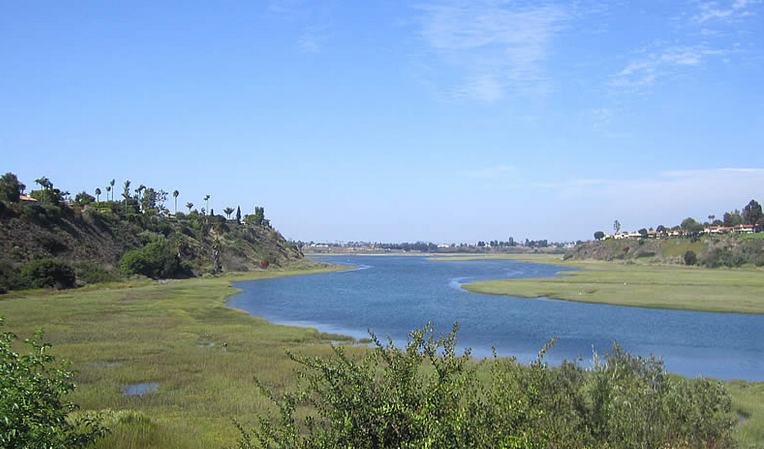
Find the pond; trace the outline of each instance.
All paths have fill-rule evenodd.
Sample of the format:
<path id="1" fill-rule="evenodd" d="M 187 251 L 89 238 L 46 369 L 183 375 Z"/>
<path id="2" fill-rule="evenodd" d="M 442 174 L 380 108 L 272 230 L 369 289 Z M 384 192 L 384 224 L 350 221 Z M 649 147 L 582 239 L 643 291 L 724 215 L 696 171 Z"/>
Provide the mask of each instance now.
<path id="1" fill-rule="evenodd" d="M 578 358 L 589 361 L 594 351 L 603 354 L 616 342 L 632 353 L 661 356 L 670 371 L 689 376 L 709 376 L 724 379 L 764 380 L 764 315 L 753 315 L 680 311 L 580 303 L 548 299 L 528 299 L 470 293 L 460 288 L 460 283 L 485 279 L 554 276 L 561 267 L 508 260 L 438 261 L 416 256 L 327 256 L 318 259 L 325 262 L 353 264 L 359 268 L 352 271 L 239 282 L 235 285 L 244 291 L 229 300 L 230 305 L 276 323 L 314 327 L 321 331 L 344 334 L 359 338 L 368 337 L 368 329 L 383 338 L 390 336 L 398 343 L 405 342 L 409 332 L 431 321 L 439 333 L 447 332 L 458 321 L 460 346 L 469 347 L 476 356 L 490 356 L 494 347 L 499 355 L 515 356 L 522 361 L 531 361 L 547 341 L 554 337 L 558 340 L 545 359 L 551 363 Z"/>

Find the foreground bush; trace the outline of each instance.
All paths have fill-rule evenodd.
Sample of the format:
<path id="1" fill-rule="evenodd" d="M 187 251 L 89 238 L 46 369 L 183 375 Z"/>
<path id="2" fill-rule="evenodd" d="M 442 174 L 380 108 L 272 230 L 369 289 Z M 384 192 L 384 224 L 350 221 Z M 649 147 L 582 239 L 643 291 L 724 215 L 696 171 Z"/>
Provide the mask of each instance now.
<path id="1" fill-rule="evenodd" d="M 75 286 L 76 280 L 75 271 L 71 266 L 64 262 L 53 259 L 37 259 L 26 263 L 21 269 L 21 278 L 26 287 L 35 288 L 71 288 Z"/>
<path id="2" fill-rule="evenodd" d="M 65 365 L 56 363 L 54 357 L 49 354 L 50 345 L 42 343 L 42 336 L 39 332 L 34 338 L 25 341 L 30 348 L 29 354 L 20 354 L 13 351 L 12 343 L 15 339 L 14 335 L 2 331 L 3 322 L 0 317 L 0 448 L 36 449 L 41 448 L 64 448 L 69 449 L 85 447 L 105 433 L 105 429 L 100 425 L 98 417 L 93 415 L 83 416 L 78 419 L 73 419 L 70 414 L 77 407 L 64 399 L 75 387 L 72 378 L 72 374 Z"/>
<path id="3" fill-rule="evenodd" d="M 263 416 L 255 429 L 240 427 L 239 449 L 270 448 L 622 448 L 732 448 L 731 431 L 733 427 L 730 398 L 720 383 L 704 379 L 691 380 L 667 375 L 661 361 L 632 356 L 616 346 L 604 359 L 595 358 L 590 369 L 568 361 L 557 367 L 550 367 L 543 362 L 545 349 L 529 367 L 514 360 L 497 358 L 480 362 L 456 352 L 455 339 L 456 329 L 445 338 L 435 339 L 430 327 L 412 333 L 407 347 L 401 349 L 374 339 L 376 347 L 357 358 L 336 347 L 333 357 L 326 359 L 290 355 L 301 367 L 298 391 L 277 396 L 261 385 L 261 390 L 272 399 L 278 409 L 277 417 Z"/>

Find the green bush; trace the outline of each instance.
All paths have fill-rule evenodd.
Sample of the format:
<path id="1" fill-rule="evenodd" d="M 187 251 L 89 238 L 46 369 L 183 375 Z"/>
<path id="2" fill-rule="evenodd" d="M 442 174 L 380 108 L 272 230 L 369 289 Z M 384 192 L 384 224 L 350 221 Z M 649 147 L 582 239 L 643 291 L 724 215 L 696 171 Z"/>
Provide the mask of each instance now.
<path id="1" fill-rule="evenodd" d="M 703 260 L 703 264 L 711 268 L 715 268 L 723 266 L 732 268 L 739 267 L 746 263 L 745 258 L 740 254 L 730 249 L 713 248 L 706 256 Z"/>
<path id="2" fill-rule="evenodd" d="M 0 317 L 0 418 L 0 448 L 82 448 L 88 446 L 106 432 L 97 415 L 84 416 L 77 419 L 71 417 L 71 412 L 76 409 L 76 405 L 64 399 L 74 390 L 73 375 L 66 364 L 57 363 L 54 357 L 49 354 L 50 345 L 42 342 L 42 333 L 36 334 L 34 338 L 24 341 L 31 348 L 28 354 L 15 353 L 12 346 L 16 336 L 2 331 L 3 321 Z"/>
<path id="3" fill-rule="evenodd" d="M 730 398 L 720 382 L 703 379 L 688 379 L 668 375 L 659 359 L 632 356 L 616 346 L 602 359 L 595 357 L 591 368 L 584 368 L 576 363 L 564 362 L 558 367 L 550 367 L 542 361 L 547 348 L 542 350 L 537 360 L 528 366 L 510 358 L 475 361 L 468 353 L 456 354 L 456 329 L 444 338 L 435 339 L 430 327 L 412 333 L 406 348 L 397 348 L 390 342 L 384 345 L 374 337 L 376 348 L 354 357 L 337 346 L 331 358 L 290 355 L 302 368 L 297 391 L 277 395 L 258 383 L 261 389 L 277 406 L 278 416 L 262 416 L 258 425 L 249 430 L 238 424 L 240 432 L 239 449 L 266 448 L 541 448 L 571 449 L 588 448 L 630 449 L 685 447 L 722 449 L 734 447 L 731 434 L 734 424 Z"/>
<path id="4" fill-rule="evenodd" d="M 33 288 L 56 288 L 58 289 L 74 287 L 76 282 L 76 275 L 74 269 L 66 263 L 55 259 L 38 259 L 25 263 L 21 269 L 21 277 L 26 286 Z"/>
<path id="5" fill-rule="evenodd" d="M 24 286 L 23 280 L 19 274 L 19 270 L 13 265 L 7 262 L 0 262 L 0 294 L 5 293 L 11 290 L 15 290 L 23 288 Z"/>
<path id="6" fill-rule="evenodd" d="M 177 255 L 178 251 L 176 247 L 164 238 L 160 238 L 139 249 L 129 251 L 122 256 L 120 263 L 120 269 L 124 275 L 142 275 L 156 279 L 167 278 L 176 278 L 187 277 L 191 275 L 190 270 L 187 265 L 182 262 Z"/>
<path id="7" fill-rule="evenodd" d="M 697 262 L 697 256 L 695 252 L 690 250 L 689 250 L 684 253 L 683 258 L 685 265 L 695 265 Z"/>
<path id="8" fill-rule="evenodd" d="M 85 262 L 77 265 L 75 270 L 76 272 L 77 279 L 87 284 L 92 284 L 115 281 L 119 279 L 118 275 L 103 268 L 101 264 L 90 262 Z"/>

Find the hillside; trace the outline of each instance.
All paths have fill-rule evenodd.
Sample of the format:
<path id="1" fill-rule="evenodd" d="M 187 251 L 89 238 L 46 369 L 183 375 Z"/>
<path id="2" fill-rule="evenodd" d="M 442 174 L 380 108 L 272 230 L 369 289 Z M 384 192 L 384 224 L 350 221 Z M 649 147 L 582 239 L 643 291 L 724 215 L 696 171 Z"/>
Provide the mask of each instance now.
<path id="1" fill-rule="evenodd" d="M 566 253 L 565 259 L 582 260 L 590 259 L 610 261 L 617 260 L 639 260 L 669 263 L 686 264 L 685 256 L 689 251 L 695 255 L 695 264 L 711 267 L 737 267 L 745 265 L 764 266 L 764 233 L 743 236 L 730 235 L 724 236 L 649 238 L 638 238 L 598 240 L 580 243 Z"/>
<path id="2" fill-rule="evenodd" d="M 151 277 L 186 277 L 221 272 L 258 270 L 273 266 L 282 266 L 304 257 L 298 247 L 286 241 L 282 235 L 272 227 L 260 207 L 259 214 L 231 220 L 194 210 L 186 214 L 181 213 L 173 214 L 152 204 L 142 207 L 135 197 L 124 201 L 84 202 L 57 200 L 38 194 L 39 201 L 25 195 L 14 201 L 6 199 L 0 203 L 0 285 L 0 289 L 11 289 L 23 270 L 30 262 L 51 259 L 69 266 L 76 272 L 78 284 L 111 280 L 130 274 L 145 274 Z M 150 248 L 158 255 L 161 263 L 175 267 L 170 271 L 164 270 L 162 275 L 154 275 L 145 270 L 141 252 Z M 128 251 L 139 260 L 127 269 L 120 264 Z"/>

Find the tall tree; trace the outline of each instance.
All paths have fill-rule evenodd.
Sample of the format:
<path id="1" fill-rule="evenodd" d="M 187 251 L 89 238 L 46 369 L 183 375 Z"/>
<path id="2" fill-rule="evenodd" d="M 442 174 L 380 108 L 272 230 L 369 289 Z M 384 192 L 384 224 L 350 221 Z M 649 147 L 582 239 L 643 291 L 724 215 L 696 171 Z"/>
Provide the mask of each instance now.
<path id="1" fill-rule="evenodd" d="M 759 221 L 764 215 L 762 212 L 762 206 L 756 201 L 752 199 L 744 208 L 742 214 L 745 223 L 752 225 L 756 225 Z"/>
<path id="2" fill-rule="evenodd" d="M 239 206 L 237 206 L 236 213 L 236 219 L 237 223 L 241 224 L 241 211 Z"/>
<path id="3" fill-rule="evenodd" d="M 613 226 L 613 228 L 616 234 L 620 232 L 621 226 L 619 220 L 615 220 Z"/>
<path id="4" fill-rule="evenodd" d="M 115 179 L 112 179 L 109 183 L 110 188 L 107 189 L 107 191 L 111 191 L 112 193 L 111 199 L 113 202 L 114 198 L 114 193 Z"/>
<path id="5" fill-rule="evenodd" d="M 107 201 L 109 201 L 109 194 L 112 190 L 112 187 L 109 185 L 108 184 L 105 188 L 105 189 L 107 193 Z"/>
<path id="6" fill-rule="evenodd" d="M 129 180 L 125 180 L 123 187 L 123 193 L 122 195 L 124 199 L 123 203 L 124 205 L 124 213 L 127 214 L 128 209 L 128 201 L 130 197 L 130 187 L 131 181 Z"/>
<path id="7" fill-rule="evenodd" d="M 27 187 L 19 181 L 15 174 L 9 172 L 0 177 L 0 200 L 14 203 L 19 202 L 21 192 Z"/>
<path id="8" fill-rule="evenodd" d="M 192 202 L 187 202 L 185 206 L 188 209 L 189 215 L 194 205 Z"/>
<path id="9" fill-rule="evenodd" d="M 209 210 L 209 206 L 208 202 L 210 198 L 210 195 L 208 194 L 204 196 L 205 205 L 205 209 L 208 210 Z"/>
<path id="10" fill-rule="evenodd" d="M 179 191 L 178 190 L 174 190 L 172 194 L 174 199 L 174 209 L 175 209 L 174 213 L 177 214 L 177 200 L 179 195 Z"/>
<path id="11" fill-rule="evenodd" d="M 100 202 L 100 194 L 102 193 L 100 188 L 97 187 L 95 190 L 96 201 L 99 202 Z"/>
<path id="12" fill-rule="evenodd" d="M 234 209 L 230 207 L 226 207 L 224 210 L 224 214 L 226 215 L 227 219 L 230 219 L 231 214 L 234 212 Z"/>

